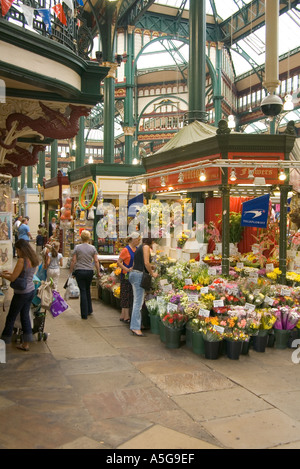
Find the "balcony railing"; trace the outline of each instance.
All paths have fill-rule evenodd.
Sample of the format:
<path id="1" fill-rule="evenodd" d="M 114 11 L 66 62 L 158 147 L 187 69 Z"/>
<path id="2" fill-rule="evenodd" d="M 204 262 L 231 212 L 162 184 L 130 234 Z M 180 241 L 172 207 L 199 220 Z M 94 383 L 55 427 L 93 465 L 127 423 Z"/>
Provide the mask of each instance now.
<path id="1" fill-rule="evenodd" d="M 15 0 L 11 7 L 5 16 L 4 19 L 17 25 L 53 40 L 62 44 L 75 53 L 83 58 L 88 59 L 93 47 L 93 38 L 91 30 L 86 25 L 86 21 L 83 17 L 83 8 L 79 5 L 75 6 L 73 11 L 64 3 L 58 1 L 60 0 L 27 0 L 26 4 L 21 3 L 19 0 Z M 60 3 L 65 20 L 62 23 L 54 11 L 53 7 Z"/>

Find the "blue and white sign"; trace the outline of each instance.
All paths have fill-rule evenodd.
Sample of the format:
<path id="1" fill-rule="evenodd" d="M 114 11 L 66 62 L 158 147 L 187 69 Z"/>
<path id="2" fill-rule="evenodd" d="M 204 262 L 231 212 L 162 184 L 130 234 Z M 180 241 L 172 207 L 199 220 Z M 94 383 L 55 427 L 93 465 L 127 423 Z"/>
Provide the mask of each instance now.
<path id="1" fill-rule="evenodd" d="M 243 203 L 241 223 L 241 226 L 251 227 L 266 228 L 268 219 L 269 205 L 270 195 L 269 194 L 262 196 Z"/>

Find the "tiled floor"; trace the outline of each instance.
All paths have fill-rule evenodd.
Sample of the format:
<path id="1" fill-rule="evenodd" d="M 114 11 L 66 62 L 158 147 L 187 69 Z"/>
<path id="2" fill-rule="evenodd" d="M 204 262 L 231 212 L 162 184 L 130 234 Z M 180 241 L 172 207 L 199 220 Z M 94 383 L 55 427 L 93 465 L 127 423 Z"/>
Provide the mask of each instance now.
<path id="1" fill-rule="evenodd" d="M 269 349 L 263 354 L 250 350 L 249 356 L 242 356 L 237 362 L 224 357 L 210 361 L 196 355 L 184 345 L 179 349 L 168 350 L 158 336 L 147 332 L 147 338 L 138 338 L 131 335 L 128 327 L 119 321 L 119 312 L 98 300 L 94 300 L 94 314 L 86 322 L 80 319 L 78 299 L 69 300 L 70 309 L 55 319 L 48 316 L 45 329 L 50 335 L 47 342 L 34 342 L 29 353 L 17 350 L 14 345 L 8 346 L 6 364 L 0 364 L 0 449 L 72 448 L 93 449 L 134 449 L 269 448 L 300 448 L 300 365 L 292 363 L 292 350 Z M 62 269 L 60 281 L 60 291 L 68 273 Z M 0 313 L 0 326 L 2 331 L 6 313 Z M 11 292 L 7 294 L 8 306 Z"/>

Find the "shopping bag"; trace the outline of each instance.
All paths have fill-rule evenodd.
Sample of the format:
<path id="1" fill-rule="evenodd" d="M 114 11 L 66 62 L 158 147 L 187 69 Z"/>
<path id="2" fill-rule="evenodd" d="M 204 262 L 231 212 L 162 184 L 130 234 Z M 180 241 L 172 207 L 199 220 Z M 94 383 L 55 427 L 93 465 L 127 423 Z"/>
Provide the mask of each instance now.
<path id="1" fill-rule="evenodd" d="M 47 270 L 43 268 L 43 264 L 41 263 L 38 268 L 37 272 L 36 273 L 36 277 L 42 281 L 46 281 L 47 277 Z"/>
<path id="2" fill-rule="evenodd" d="M 52 315 L 54 318 L 58 316 L 67 309 L 68 309 L 68 305 L 66 302 L 57 291 L 53 290 L 53 299 L 52 303 L 50 307 L 50 311 Z"/>
<path id="3" fill-rule="evenodd" d="M 42 281 L 40 287 L 38 288 L 37 295 L 36 295 L 41 301 L 41 306 L 45 309 L 49 310 L 51 305 L 53 301 L 52 286 L 52 281 L 47 281 L 49 282 Z"/>
<path id="4" fill-rule="evenodd" d="M 72 276 L 70 276 L 68 280 L 68 281 L 65 294 L 64 297 L 65 300 L 67 300 L 70 298 L 79 298 L 80 292 L 76 279 Z"/>

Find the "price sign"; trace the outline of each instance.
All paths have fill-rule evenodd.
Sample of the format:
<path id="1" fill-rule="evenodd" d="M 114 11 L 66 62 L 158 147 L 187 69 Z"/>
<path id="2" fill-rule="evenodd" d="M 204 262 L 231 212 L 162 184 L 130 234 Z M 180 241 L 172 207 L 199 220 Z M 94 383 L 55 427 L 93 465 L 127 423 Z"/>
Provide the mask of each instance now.
<path id="1" fill-rule="evenodd" d="M 208 287 L 202 287 L 200 291 L 201 294 L 208 294 L 209 290 Z"/>
<path id="2" fill-rule="evenodd" d="M 173 312 L 177 311 L 178 307 L 178 305 L 172 303 L 168 303 L 167 307 L 167 311 L 169 312 Z"/>
<path id="3" fill-rule="evenodd" d="M 273 305 L 274 301 L 275 300 L 271 298 L 267 296 L 266 295 L 264 302 L 270 305 L 271 306 Z"/>
<path id="4" fill-rule="evenodd" d="M 209 267 L 208 270 L 208 275 L 213 275 L 211 276 L 217 275 L 217 271 L 216 268 L 212 267 Z"/>
<path id="5" fill-rule="evenodd" d="M 163 280 L 159 280 L 161 281 L 159 282 L 162 287 L 168 283 L 167 279 L 161 279 Z"/>
<path id="6" fill-rule="evenodd" d="M 248 303 L 245 304 L 245 309 L 250 311 L 254 311 L 255 309 L 255 305 Z"/>
<path id="7" fill-rule="evenodd" d="M 185 279 L 185 285 L 193 285 L 192 279 Z"/>
<path id="8" fill-rule="evenodd" d="M 274 269 L 274 264 L 272 263 L 268 264 L 266 264 L 266 272 L 272 272 Z"/>
<path id="9" fill-rule="evenodd" d="M 189 293 L 188 292 L 188 297 L 189 301 L 193 302 L 197 302 L 199 298 L 198 295 L 199 294 Z"/>
<path id="10" fill-rule="evenodd" d="M 243 269 L 244 267 L 244 263 L 242 262 L 237 262 L 236 267 L 240 269 Z"/>
<path id="11" fill-rule="evenodd" d="M 224 327 L 214 325 L 213 328 L 218 332 L 222 334 L 223 332 L 224 334 Z"/>
<path id="12" fill-rule="evenodd" d="M 281 291 L 281 295 L 284 296 L 290 296 L 290 290 L 288 289 L 282 288 Z"/>
<path id="13" fill-rule="evenodd" d="M 163 291 L 166 292 L 171 291 L 172 289 L 172 285 L 170 284 L 165 285 L 163 287 Z"/>
<path id="14" fill-rule="evenodd" d="M 213 305 L 215 308 L 220 307 L 224 307 L 224 300 L 214 300 L 213 303 Z"/>
<path id="15" fill-rule="evenodd" d="M 210 310 L 203 309 L 199 309 L 199 316 L 205 317 L 209 317 L 210 315 Z"/>
<path id="16" fill-rule="evenodd" d="M 165 301 L 163 297 L 157 296 L 156 300 L 157 298 L 157 303 L 160 305 L 164 305 L 165 303 Z"/>

